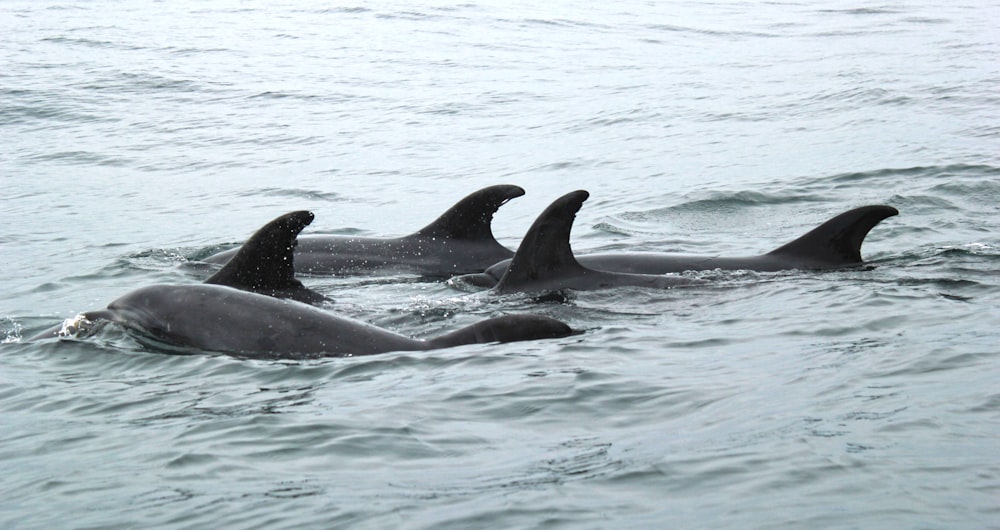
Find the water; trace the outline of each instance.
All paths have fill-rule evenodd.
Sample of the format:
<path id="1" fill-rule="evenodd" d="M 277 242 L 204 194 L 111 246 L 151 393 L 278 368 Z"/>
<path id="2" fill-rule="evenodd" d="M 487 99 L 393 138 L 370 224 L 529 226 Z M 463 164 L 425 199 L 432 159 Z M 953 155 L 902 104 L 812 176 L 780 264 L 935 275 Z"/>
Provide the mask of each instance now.
<path id="1" fill-rule="evenodd" d="M 1000 62 L 999 5 L 985 1 L 944 4 L 856 2 L 468 3 L 0 2 L 0 157 L 5 191 L 0 209 L 0 337 L 0 525 L 6 528 L 203 527 L 608 528 L 1000 528 L 1000 394 L 997 390 L 1000 316 Z M 862 251 L 875 269 L 831 272 L 713 273 L 711 287 L 657 292 L 633 288 L 574 295 L 563 304 L 491 297 L 409 277 L 308 278 L 308 285 L 336 299 L 334 310 L 414 337 L 428 337 L 498 313 L 531 312 L 561 318 L 587 333 L 559 340 L 315 361 L 253 361 L 220 354 L 167 355 L 113 328 L 87 341 L 29 343 L 23 338 L 144 284 L 197 282 L 201 271 L 185 263 L 235 242 L 280 213 L 308 207 L 318 215 L 309 232 L 403 235 L 417 229 L 473 189 L 497 183 L 522 184 L 529 193 L 500 209 L 493 230 L 512 249 L 536 215 L 554 198 L 575 188 L 591 191 L 572 235 L 577 251 L 629 249 L 736 255 L 769 251 L 843 210 L 866 204 L 891 204 L 902 212 L 873 229 Z"/>

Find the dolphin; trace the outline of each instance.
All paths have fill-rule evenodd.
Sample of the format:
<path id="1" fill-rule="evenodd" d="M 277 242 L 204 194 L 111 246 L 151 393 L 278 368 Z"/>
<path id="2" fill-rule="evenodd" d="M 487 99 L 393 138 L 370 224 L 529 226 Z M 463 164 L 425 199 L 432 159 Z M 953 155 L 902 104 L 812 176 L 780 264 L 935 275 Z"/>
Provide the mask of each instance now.
<path id="1" fill-rule="evenodd" d="M 135 290 L 111 302 L 106 309 L 87 312 L 78 317 L 73 325 L 77 329 L 88 330 L 102 321 L 114 322 L 169 346 L 263 358 L 293 358 L 313 356 L 360 356 L 395 351 L 418 351 L 481 343 L 521 341 L 565 337 L 576 333 L 563 322 L 545 316 L 516 314 L 490 318 L 428 340 L 417 340 L 365 323 L 336 315 L 316 307 L 292 300 L 277 298 L 218 285 L 195 284 L 191 285 L 152 285 Z"/>
<path id="2" fill-rule="evenodd" d="M 700 256 L 650 252 L 601 253 L 579 255 L 574 258 L 583 266 L 606 272 L 641 274 L 666 274 L 690 271 L 719 270 L 749 270 L 767 272 L 793 269 L 818 270 L 853 267 L 863 265 L 860 248 L 869 231 L 886 218 L 897 215 L 898 209 L 883 205 L 871 205 L 853 209 L 836 216 L 800 237 L 765 254 L 743 257 Z M 487 288 L 496 286 L 512 261 L 504 260 L 493 265 L 481 273 L 457 276 L 452 282 Z"/>
<path id="3" fill-rule="evenodd" d="M 548 292 L 566 289 L 579 290 L 593 290 L 625 286 L 664 288 L 701 283 L 697 280 L 676 276 L 611 272 L 589 269 L 579 263 L 573 253 L 569 242 L 572 225 L 577 213 L 589 195 L 588 191 L 579 190 L 564 195 L 552 203 L 541 213 L 526 233 L 513 258 L 492 290 L 496 295 L 518 292 Z"/>
<path id="4" fill-rule="evenodd" d="M 521 187 L 512 185 L 496 185 L 476 191 L 462 199 L 431 223 L 413 234 L 396 238 L 380 238 L 322 235 L 299 237 L 295 255 L 295 269 L 298 274 L 321 275 L 348 275 L 370 273 L 414 273 L 430 277 L 449 277 L 459 274 L 478 272 L 495 263 L 513 256 L 513 252 L 496 241 L 491 228 L 492 217 L 502 204 L 525 193 Z M 236 253 L 234 249 L 212 255 L 204 260 L 210 263 L 224 264 Z"/>
<path id="5" fill-rule="evenodd" d="M 314 301 L 319 294 L 308 290 L 293 276 L 295 235 L 313 220 L 312 212 L 300 211 L 286 214 L 272 221 L 256 232 L 225 267 L 202 284 L 184 285 L 153 285 L 137 289 L 111 302 L 105 309 L 83 313 L 73 321 L 36 335 L 32 340 L 77 334 L 109 321 L 171 346 L 269 358 L 327 355 L 331 356 L 366 355 L 391 351 L 424 350 L 476 343 L 505 342 L 564 337 L 577 333 L 564 323 L 548 317 L 531 315 L 508 315 L 490 318 L 428 340 L 416 340 L 361 322 L 335 315 L 298 300 Z"/>

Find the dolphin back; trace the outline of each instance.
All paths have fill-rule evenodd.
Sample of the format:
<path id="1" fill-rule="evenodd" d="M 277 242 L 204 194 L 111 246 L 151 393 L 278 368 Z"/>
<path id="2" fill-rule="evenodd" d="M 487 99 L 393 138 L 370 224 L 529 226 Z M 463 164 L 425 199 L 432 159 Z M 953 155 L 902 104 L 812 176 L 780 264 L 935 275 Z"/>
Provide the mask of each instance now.
<path id="1" fill-rule="evenodd" d="M 528 290 L 554 280 L 586 274 L 586 270 L 581 266 L 574 256 L 569 242 L 572 226 L 577 213 L 590 195 L 587 191 L 577 190 L 561 197 L 549 205 L 536 219 L 525 235 L 508 267 L 494 288 L 497 293 L 507 293 Z"/>
<path id="2" fill-rule="evenodd" d="M 308 211 L 296 211 L 281 216 L 268 223 L 252 235 L 239 249 L 223 268 L 204 282 L 272 296 L 294 299 L 308 303 L 317 303 L 323 300 L 323 296 L 305 288 L 295 276 L 294 263 L 294 251 L 299 233 L 314 220 L 314 215 Z"/>
<path id="3" fill-rule="evenodd" d="M 412 235 L 426 238 L 433 237 L 449 239 L 476 240 L 487 240 L 497 244 L 491 228 L 493 216 L 502 205 L 514 198 L 524 195 L 525 191 L 521 187 L 513 185 L 495 185 L 478 190 L 462 199 L 446 211 L 434 221 Z"/>
<path id="4" fill-rule="evenodd" d="M 538 315 L 505 315 L 484 320 L 427 341 L 428 349 L 444 348 L 468 344 L 478 344 L 496 342 L 500 343 L 566 337 L 576 333 L 567 324 L 555 319 Z"/>
<path id="5" fill-rule="evenodd" d="M 770 252 L 767 256 L 800 261 L 807 265 L 818 268 L 830 268 L 862 264 L 861 246 L 869 231 L 883 220 L 899 213 L 896 208 L 883 205 L 872 205 L 854 209 L 836 216 L 802 236 Z"/>

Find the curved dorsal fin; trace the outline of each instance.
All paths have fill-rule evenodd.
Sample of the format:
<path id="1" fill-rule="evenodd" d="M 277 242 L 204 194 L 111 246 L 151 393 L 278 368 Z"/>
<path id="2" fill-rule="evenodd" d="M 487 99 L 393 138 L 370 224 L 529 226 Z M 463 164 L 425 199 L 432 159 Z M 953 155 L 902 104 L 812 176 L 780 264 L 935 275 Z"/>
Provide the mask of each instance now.
<path id="1" fill-rule="evenodd" d="M 831 219 L 797 239 L 772 251 L 767 255 L 793 256 L 830 265 L 846 265 L 862 263 L 860 248 L 866 236 L 872 228 L 885 219 L 899 213 L 896 208 L 882 205 L 874 205 L 857 208 L 841 214 Z"/>
<path id="2" fill-rule="evenodd" d="M 554 201 L 540 214 L 525 235 L 506 271 L 493 290 L 500 293 L 524 290 L 526 284 L 583 273 L 587 270 L 574 257 L 569 241 L 571 229 L 576 215 L 589 195 L 588 191 L 578 190 L 567 194 Z"/>
<path id="3" fill-rule="evenodd" d="M 473 240 L 480 239 L 495 241 L 491 227 L 492 218 L 499 207 L 514 198 L 524 195 L 525 191 L 521 187 L 513 185 L 495 185 L 474 192 L 459 201 L 431 223 L 414 234 L 415 236 Z"/>
<path id="4" fill-rule="evenodd" d="M 297 211 L 280 216 L 265 225 L 252 235 L 222 269 L 203 283 L 222 285 L 256 292 L 295 288 L 304 288 L 294 275 L 293 257 L 298 235 L 315 217 L 310 211 Z"/>

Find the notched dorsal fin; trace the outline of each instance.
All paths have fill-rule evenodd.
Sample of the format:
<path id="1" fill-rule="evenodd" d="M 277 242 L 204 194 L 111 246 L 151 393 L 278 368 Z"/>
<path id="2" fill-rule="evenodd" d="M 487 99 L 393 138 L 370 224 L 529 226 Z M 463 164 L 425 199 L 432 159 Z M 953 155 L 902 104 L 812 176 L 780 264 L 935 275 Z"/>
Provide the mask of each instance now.
<path id="1" fill-rule="evenodd" d="M 262 227 L 245 242 L 235 256 L 219 271 L 203 283 L 223 285 L 249 291 L 260 292 L 287 289 L 304 288 L 294 275 L 294 249 L 297 243 L 297 236 L 315 217 L 310 211 L 297 211 L 280 216 Z"/>
<path id="2" fill-rule="evenodd" d="M 857 208 L 841 214 L 831 219 L 797 239 L 772 251 L 767 255 L 795 256 L 832 265 L 862 264 L 861 246 L 869 231 L 883 220 L 899 213 L 896 208 L 882 205 L 874 205 Z"/>
<path id="3" fill-rule="evenodd" d="M 519 286 L 525 283 L 577 274 L 586 270 L 574 257 L 570 244 L 570 234 L 576 214 L 589 196 L 588 191 L 578 190 L 562 196 L 547 207 L 538 217 L 526 233 L 506 271 L 495 287 L 495 291 L 502 292 L 519 290 Z"/>
<path id="4" fill-rule="evenodd" d="M 414 234 L 418 236 L 473 240 L 486 240 L 495 241 L 491 227 L 492 220 L 495 213 L 502 205 L 514 198 L 524 195 L 525 191 L 521 187 L 513 185 L 495 185 L 474 192 L 459 201 L 431 223 Z"/>

